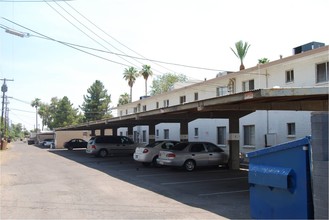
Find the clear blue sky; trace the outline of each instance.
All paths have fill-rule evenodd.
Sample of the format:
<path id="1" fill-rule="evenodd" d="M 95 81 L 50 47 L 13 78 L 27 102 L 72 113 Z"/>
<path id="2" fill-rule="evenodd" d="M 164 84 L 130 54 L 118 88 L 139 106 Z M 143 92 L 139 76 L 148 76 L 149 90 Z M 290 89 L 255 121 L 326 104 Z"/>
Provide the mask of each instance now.
<path id="1" fill-rule="evenodd" d="M 240 63 L 230 49 L 239 40 L 247 41 L 251 46 L 244 62 L 246 68 L 255 66 L 260 58 L 266 57 L 271 61 L 278 60 L 280 55 L 291 56 L 293 48 L 312 41 L 318 41 L 327 44 L 329 40 L 328 23 L 329 0 L 280 0 L 272 1 L 250 0 L 233 0 L 227 1 L 209 0 L 75 0 L 66 2 L 42 1 L 6 1 L 0 0 L 0 25 L 35 35 L 34 31 L 56 40 L 137 57 L 143 56 L 149 59 L 220 70 L 238 71 Z M 123 57 L 107 53 L 89 50 L 87 51 L 105 59 L 86 54 L 54 41 L 33 36 L 22 38 L 6 33 L 4 29 L 0 29 L 0 77 L 15 80 L 7 83 L 9 100 L 9 117 L 12 123 L 21 123 L 29 130 L 35 127 L 35 110 L 29 103 L 36 98 L 40 98 L 43 102 L 49 103 L 52 97 L 62 98 L 66 95 L 76 108 L 83 103 L 83 96 L 96 79 L 102 81 L 112 98 L 112 106 L 116 106 L 120 95 L 130 90 L 123 78 L 124 69 L 132 65 L 139 68 L 144 64 L 151 65 L 155 75 L 171 72 L 183 73 L 191 79 L 215 78 L 217 71 L 188 68 Z M 144 94 L 144 80 L 139 78 L 133 88 L 133 101 Z M 153 78 L 149 78 L 149 86 Z"/>

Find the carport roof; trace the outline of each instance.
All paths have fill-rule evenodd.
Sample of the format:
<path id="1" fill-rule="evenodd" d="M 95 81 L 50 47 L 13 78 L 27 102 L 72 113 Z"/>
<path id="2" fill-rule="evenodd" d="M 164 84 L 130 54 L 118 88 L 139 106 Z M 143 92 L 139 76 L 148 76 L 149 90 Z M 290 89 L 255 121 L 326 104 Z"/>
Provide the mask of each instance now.
<path id="1" fill-rule="evenodd" d="M 117 127 L 123 127 L 141 125 L 152 125 L 164 122 L 187 122 L 199 118 L 221 118 L 242 117 L 257 110 L 281 110 L 304 111 L 328 111 L 328 87 L 309 87 L 307 88 L 283 88 L 261 89 L 239 93 L 186 103 L 179 105 L 156 109 L 138 113 L 89 122 L 77 125 L 60 128 L 56 128 L 55 131 L 70 130 L 93 130 Z"/>

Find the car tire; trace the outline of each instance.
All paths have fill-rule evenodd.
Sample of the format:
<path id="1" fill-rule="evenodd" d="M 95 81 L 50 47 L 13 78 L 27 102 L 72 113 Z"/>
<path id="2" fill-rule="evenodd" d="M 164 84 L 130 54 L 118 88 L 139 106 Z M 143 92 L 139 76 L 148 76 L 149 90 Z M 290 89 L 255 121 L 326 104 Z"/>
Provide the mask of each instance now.
<path id="1" fill-rule="evenodd" d="M 195 161 L 191 160 L 187 160 L 186 162 L 185 160 L 184 166 L 185 170 L 190 172 L 194 170 L 196 167 Z"/>
<path id="2" fill-rule="evenodd" d="M 108 154 L 107 150 L 105 149 L 101 149 L 98 154 L 99 157 L 103 158 L 107 156 Z"/>
<path id="3" fill-rule="evenodd" d="M 152 161 L 152 166 L 156 167 L 160 167 L 161 165 L 157 163 L 157 160 L 158 156 L 155 156 Z"/>
<path id="4" fill-rule="evenodd" d="M 68 150 L 73 150 L 73 148 L 74 147 L 70 146 L 69 145 Z"/>

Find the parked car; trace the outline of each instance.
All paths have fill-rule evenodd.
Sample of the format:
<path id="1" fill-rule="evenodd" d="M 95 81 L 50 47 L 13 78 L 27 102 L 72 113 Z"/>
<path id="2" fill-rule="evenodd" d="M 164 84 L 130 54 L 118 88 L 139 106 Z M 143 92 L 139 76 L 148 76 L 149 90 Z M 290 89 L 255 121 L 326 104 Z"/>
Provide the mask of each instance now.
<path id="1" fill-rule="evenodd" d="M 169 150 L 159 152 L 159 156 L 157 160 L 158 164 L 167 166 L 182 167 L 189 171 L 193 171 L 196 167 L 207 166 L 220 166 L 218 165 L 228 166 L 228 162 L 229 158 L 228 154 L 224 152 L 221 148 L 214 144 L 209 142 L 182 142 L 174 146 Z"/>
<path id="2" fill-rule="evenodd" d="M 54 145 L 54 139 L 45 139 L 42 143 L 43 146 L 46 147 L 52 148 Z"/>
<path id="3" fill-rule="evenodd" d="M 143 165 L 146 166 L 153 165 L 157 165 L 156 159 L 158 158 L 159 151 L 162 150 L 168 150 L 176 144 L 179 143 L 178 141 L 164 140 L 160 141 L 156 141 L 147 145 L 143 147 L 137 147 L 134 153 L 133 157 L 135 161 L 142 162 Z"/>
<path id="4" fill-rule="evenodd" d="M 75 139 L 72 139 L 64 143 L 64 148 L 67 148 L 69 150 L 73 150 L 75 148 L 87 148 L 87 146 L 88 142 L 82 139 L 78 138 L 73 138 Z"/>
<path id="5" fill-rule="evenodd" d="M 88 142 L 87 146 L 86 153 L 95 155 L 101 157 L 105 157 L 111 154 L 132 154 L 134 153 L 137 146 L 144 146 L 144 144 L 140 144 L 134 143 L 134 141 L 129 138 L 125 136 L 96 136 L 91 138 Z"/>

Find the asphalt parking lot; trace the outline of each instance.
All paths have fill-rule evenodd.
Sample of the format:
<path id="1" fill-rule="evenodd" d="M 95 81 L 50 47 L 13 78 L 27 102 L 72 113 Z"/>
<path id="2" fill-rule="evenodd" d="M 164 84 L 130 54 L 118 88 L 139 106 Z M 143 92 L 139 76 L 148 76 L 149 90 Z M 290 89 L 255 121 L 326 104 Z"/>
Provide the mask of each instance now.
<path id="1" fill-rule="evenodd" d="M 166 167 L 145 167 L 141 164 L 133 160 L 132 155 L 119 155 L 102 158 L 98 158 L 85 153 L 85 149 L 76 149 L 72 151 L 64 149 L 52 149 L 42 148 L 24 143 L 13 143 L 9 149 L 0 152 L 1 178 L 0 187 L 1 191 L 0 196 L 0 219 L 246 219 L 250 218 L 249 205 L 248 172 L 244 170 L 233 171 L 222 168 L 201 168 L 192 172 Z"/>
<path id="2" fill-rule="evenodd" d="M 51 153 L 64 157 L 68 159 L 105 173 L 111 176 L 129 183 L 165 196 L 187 205 L 203 209 L 230 219 L 250 219 L 249 204 L 248 172 L 245 170 L 240 170 L 234 171 L 216 167 L 200 168 L 192 172 L 188 172 L 182 169 L 166 167 L 145 167 L 141 164 L 133 160 L 132 156 L 128 155 L 117 155 L 104 158 L 99 158 L 86 154 L 84 149 L 76 149 L 72 151 L 64 150 L 55 150 L 49 149 Z"/>

